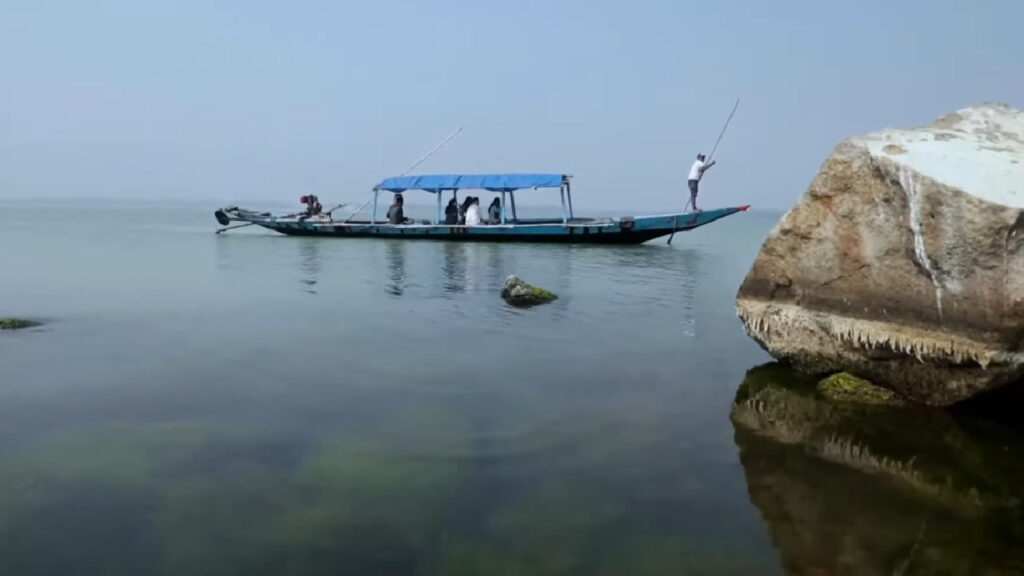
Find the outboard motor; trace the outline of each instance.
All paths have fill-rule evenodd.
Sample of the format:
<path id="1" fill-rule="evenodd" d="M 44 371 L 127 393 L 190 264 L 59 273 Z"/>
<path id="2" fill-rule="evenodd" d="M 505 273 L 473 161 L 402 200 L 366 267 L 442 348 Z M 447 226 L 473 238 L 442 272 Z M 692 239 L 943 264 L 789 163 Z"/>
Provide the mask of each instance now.
<path id="1" fill-rule="evenodd" d="M 231 221 L 223 209 L 217 209 L 215 212 L 215 217 L 217 221 L 220 225 L 225 226 L 229 225 Z"/>

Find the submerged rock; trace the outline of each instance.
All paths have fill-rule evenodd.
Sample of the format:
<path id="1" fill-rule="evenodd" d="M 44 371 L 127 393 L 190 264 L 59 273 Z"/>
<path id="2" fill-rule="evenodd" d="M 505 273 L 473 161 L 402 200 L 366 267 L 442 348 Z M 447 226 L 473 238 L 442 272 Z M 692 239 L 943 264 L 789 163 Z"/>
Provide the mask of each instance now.
<path id="1" fill-rule="evenodd" d="M 556 295 L 544 289 L 529 284 L 523 281 L 514 275 L 510 275 L 505 282 L 501 295 L 510 305 L 521 307 L 525 307 L 532 306 L 548 302 L 557 299 Z"/>
<path id="2" fill-rule="evenodd" d="M 0 318 L 0 330 L 15 330 L 35 327 L 41 325 L 39 322 L 18 318 Z"/>
<path id="3" fill-rule="evenodd" d="M 921 129 L 887 130 L 843 141 L 836 147 L 799 203 L 784 216 L 765 242 L 737 295 L 737 311 L 748 333 L 772 355 L 810 373 L 821 374 L 849 370 L 919 402 L 946 406 L 1024 376 L 1024 212 L 1024 114 L 1005 105 L 987 104 L 954 112 Z"/>
<path id="4" fill-rule="evenodd" d="M 817 390 L 823 397 L 840 402 L 851 402 L 865 404 L 898 406 L 904 403 L 901 398 L 889 389 L 877 386 L 868 381 L 845 372 L 841 372 L 832 375 L 818 383 Z"/>

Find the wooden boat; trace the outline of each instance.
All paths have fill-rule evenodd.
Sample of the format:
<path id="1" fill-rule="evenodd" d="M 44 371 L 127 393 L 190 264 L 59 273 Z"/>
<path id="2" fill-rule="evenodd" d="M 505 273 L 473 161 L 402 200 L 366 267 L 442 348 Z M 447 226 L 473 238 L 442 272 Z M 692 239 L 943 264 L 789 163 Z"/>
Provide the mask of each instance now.
<path id="1" fill-rule="evenodd" d="M 372 217 L 368 220 L 343 219 L 336 220 L 328 213 L 276 216 L 270 213 L 247 210 L 232 206 L 219 209 L 215 212 L 216 219 L 224 227 L 235 221 L 260 226 L 286 235 L 360 238 L 368 237 L 462 241 L 574 243 L 609 244 L 637 244 L 668 235 L 697 228 L 738 212 L 747 210 L 749 206 L 730 207 L 696 212 L 610 218 L 579 218 L 574 215 L 570 187 L 570 176 L 559 174 L 489 174 L 483 175 L 447 174 L 438 175 L 401 176 L 385 179 L 374 188 Z M 475 225 L 445 224 L 441 199 L 447 191 L 456 199 L 459 190 L 483 190 L 502 195 L 500 223 Z M 408 220 L 402 224 L 393 224 L 377 218 L 378 198 L 381 192 L 400 194 L 411 189 L 435 194 L 437 199 L 437 214 L 433 220 Z M 516 190 L 531 189 L 559 189 L 562 207 L 562 218 L 540 219 L 518 218 L 515 201 Z"/>

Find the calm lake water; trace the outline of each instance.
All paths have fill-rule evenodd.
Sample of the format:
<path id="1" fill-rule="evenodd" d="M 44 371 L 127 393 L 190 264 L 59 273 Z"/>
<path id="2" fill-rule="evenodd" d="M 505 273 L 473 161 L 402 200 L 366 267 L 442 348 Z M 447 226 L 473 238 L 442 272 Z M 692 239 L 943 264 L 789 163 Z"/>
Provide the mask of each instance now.
<path id="1" fill-rule="evenodd" d="M 0 314 L 42 318 L 44 328 L 0 334 L 0 574 L 208 575 L 467 574 L 1024 574 L 1020 504 L 1024 491 L 1020 435 L 975 419 L 913 409 L 861 411 L 821 403 L 810 384 L 776 365 L 745 335 L 732 308 L 736 290 L 778 214 L 751 212 L 641 247 L 580 247 L 289 238 L 251 229 L 215 236 L 212 206 L 187 204 L 25 203 L 0 202 Z M 555 303 L 529 310 L 511 309 L 498 298 L 502 282 L 511 272 L 561 295 Z"/>

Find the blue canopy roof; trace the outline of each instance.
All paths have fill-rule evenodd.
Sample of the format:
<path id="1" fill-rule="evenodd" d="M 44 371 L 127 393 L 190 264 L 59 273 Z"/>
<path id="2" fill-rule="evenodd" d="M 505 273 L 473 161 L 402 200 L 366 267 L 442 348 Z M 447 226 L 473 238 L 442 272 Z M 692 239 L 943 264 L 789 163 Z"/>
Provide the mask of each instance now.
<path id="1" fill-rule="evenodd" d="M 379 183 L 374 189 L 399 193 L 408 190 L 420 190 L 435 193 L 445 190 L 472 189 L 482 189 L 495 192 L 510 191 L 526 188 L 560 188 L 566 177 L 561 174 L 487 174 L 481 175 L 461 174 L 403 176 L 388 178 Z"/>

